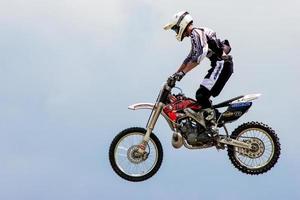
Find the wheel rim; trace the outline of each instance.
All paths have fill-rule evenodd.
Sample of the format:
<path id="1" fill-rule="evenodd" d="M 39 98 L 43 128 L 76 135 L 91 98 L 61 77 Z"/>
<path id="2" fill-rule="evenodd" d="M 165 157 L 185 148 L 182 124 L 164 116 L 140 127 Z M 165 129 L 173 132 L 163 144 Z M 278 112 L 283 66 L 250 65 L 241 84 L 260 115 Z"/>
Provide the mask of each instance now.
<path id="1" fill-rule="evenodd" d="M 155 166 L 158 160 L 158 149 L 154 141 L 150 138 L 147 146 L 145 150 L 147 154 L 142 155 L 144 156 L 137 155 L 137 146 L 143 139 L 145 133 L 133 132 L 122 137 L 118 142 L 115 148 L 114 153 L 114 158 L 116 162 L 117 167 L 124 173 L 129 176 L 138 177 L 143 176 L 149 173 Z"/>
<path id="2" fill-rule="evenodd" d="M 250 128 L 243 131 L 238 135 L 236 139 L 247 143 L 250 144 L 254 148 L 251 150 L 247 150 L 243 148 L 235 147 L 235 154 L 234 154 L 238 162 L 242 165 L 250 169 L 255 169 L 263 167 L 268 164 L 274 155 L 275 147 L 273 140 L 269 134 L 265 131 L 261 129 L 257 128 Z"/>

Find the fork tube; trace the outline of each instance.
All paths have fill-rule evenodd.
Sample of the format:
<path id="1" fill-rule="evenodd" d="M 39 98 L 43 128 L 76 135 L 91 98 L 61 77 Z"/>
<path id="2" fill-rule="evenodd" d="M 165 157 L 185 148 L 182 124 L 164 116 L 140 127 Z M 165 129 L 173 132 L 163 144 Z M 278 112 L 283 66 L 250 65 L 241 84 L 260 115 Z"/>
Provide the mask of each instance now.
<path id="1" fill-rule="evenodd" d="M 151 116 L 149 121 L 147 125 L 147 131 L 145 135 L 143 140 L 144 142 L 148 142 L 150 137 L 150 135 L 152 131 L 153 130 L 156 123 L 161 112 L 164 105 L 162 102 L 158 102 L 160 103 L 156 104 L 154 109 L 155 109 Z"/>

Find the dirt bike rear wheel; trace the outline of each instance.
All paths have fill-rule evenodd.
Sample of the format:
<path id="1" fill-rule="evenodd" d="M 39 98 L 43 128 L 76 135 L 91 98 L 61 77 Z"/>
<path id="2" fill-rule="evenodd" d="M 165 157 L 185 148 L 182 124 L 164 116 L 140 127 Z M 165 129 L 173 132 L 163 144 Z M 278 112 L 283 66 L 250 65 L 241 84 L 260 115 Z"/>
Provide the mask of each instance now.
<path id="1" fill-rule="evenodd" d="M 142 155 L 138 153 L 138 146 L 141 142 L 147 130 L 143 128 L 133 127 L 124 130 L 117 135 L 113 140 L 110 146 L 109 153 L 109 157 L 110 163 L 113 169 L 118 175 L 124 179 L 129 181 L 136 182 L 143 181 L 153 176 L 157 172 L 161 165 L 163 158 L 163 153 L 162 146 L 158 138 L 152 133 L 151 133 L 149 142 L 145 150 L 145 154 Z"/>
<path id="2" fill-rule="evenodd" d="M 264 173 L 270 170 L 277 162 L 279 158 L 281 149 L 279 139 L 273 130 L 268 126 L 262 123 L 256 122 L 249 122 L 241 125 L 232 132 L 231 138 L 246 142 L 246 143 L 251 144 L 252 149 L 249 150 L 242 148 L 232 146 L 228 146 L 228 154 L 229 158 L 234 166 L 239 170 L 244 173 L 252 175 L 256 175 Z"/>

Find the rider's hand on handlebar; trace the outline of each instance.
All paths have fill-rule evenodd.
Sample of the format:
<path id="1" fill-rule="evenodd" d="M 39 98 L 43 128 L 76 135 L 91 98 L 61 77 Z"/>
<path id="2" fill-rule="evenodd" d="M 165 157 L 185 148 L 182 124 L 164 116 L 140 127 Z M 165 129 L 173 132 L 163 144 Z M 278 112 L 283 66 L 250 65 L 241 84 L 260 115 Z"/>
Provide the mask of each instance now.
<path id="1" fill-rule="evenodd" d="M 177 72 L 173 74 L 173 75 L 168 78 L 167 83 L 170 87 L 174 87 L 176 82 L 176 81 L 180 81 L 183 77 L 185 74 L 183 71 L 179 71 L 181 72 Z"/>
<path id="2" fill-rule="evenodd" d="M 173 73 L 173 77 L 178 81 L 179 81 L 184 77 L 185 73 L 182 71 L 178 72 L 177 71 L 174 75 Z"/>
<path id="3" fill-rule="evenodd" d="M 173 75 L 169 77 L 167 81 L 168 86 L 172 87 L 176 86 L 175 85 L 176 80 L 174 76 Z"/>

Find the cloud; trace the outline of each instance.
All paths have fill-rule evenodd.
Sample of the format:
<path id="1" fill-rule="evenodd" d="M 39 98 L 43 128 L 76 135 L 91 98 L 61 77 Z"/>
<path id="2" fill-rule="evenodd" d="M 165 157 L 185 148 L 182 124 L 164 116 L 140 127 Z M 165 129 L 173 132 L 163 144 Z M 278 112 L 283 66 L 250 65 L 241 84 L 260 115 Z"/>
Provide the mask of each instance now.
<path id="1" fill-rule="evenodd" d="M 46 33 L 47 31 L 51 33 L 50 27 L 56 26 L 55 27 L 67 32 L 74 31 L 85 33 L 93 34 L 94 37 L 104 38 L 110 35 L 117 35 L 118 29 L 120 29 L 126 20 L 128 13 L 124 12 L 124 2 L 116 0 L 108 1 L 86 0 L 88 1 L 76 0 L 44 1 L 32 0 L 25 1 L 19 0 L 12 0 L 10 1 L 1 1 L 0 6 L 0 24 L 12 26 L 14 24 L 20 28 L 25 27 L 33 27 L 37 31 Z"/>
<path id="2" fill-rule="evenodd" d="M 107 1 L 95 0 L 8 0 L 0 2 L 1 59 L 0 64 L 0 105 L 1 163 L 6 163 L 1 167 L 3 194 L 9 196 L 15 192 L 16 182 L 25 189 L 17 194 L 21 196 L 46 195 L 45 199 L 51 199 L 40 184 L 40 178 L 46 184 L 53 185 L 52 194 L 59 198 L 66 191 L 78 199 L 87 199 L 79 194 L 86 194 L 89 199 L 99 199 L 98 193 L 110 196 L 109 189 L 112 184 L 125 191 L 130 187 L 134 190 L 135 184 L 129 185 L 114 174 L 107 159 L 107 152 L 109 144 L 118 131 L 130 126 L 144 126 L 147 121 L 149 112 L 143 111 L 133 113 L 127 110 L 127 104 L 143 101 L 154 101 L 159 91 L 161 84 L 180 64 L 190 49 L 189 39 L 179 44 L 171 32 L 166 32 L 161 28 L 175 12 L 182 10 L 191 11 L 197 25 L 209 26 L 215 30 L 221 38 L 226 37 L 232 42 L 235 62 L 235 72 L 224 90 L 215 102 L 219 102 L 244 93 L 253 92 L 262 92 L 263 96 L 254 104 L 249 113 L 236 123 L 230 124 L 228 128 L 232 130 L 244 121 L 258 120 L 267 123 L 277 131 L 282 143 L 283 153 L 278 165 L 267 176 L 254 177 L 253 182 L 269 178 L 270 182 L 268 189 L 287 193 L 289 186 L 283 188 L 275 181 L 282 178 L 295 186 L 300 177 L 295 175 L 295 181 L 290 175 L 297 171 L 299 164 L 299 145 L 294 132 L 289 130 L 294 125 L 299 114 L 298 103 L 299 93 L 296 87 L 299 83 L 297 76 L 299 71 L 295 46 L 299 45 L 299 40 L 294 40 L 299 33 L 299 26 L 294 25 L 299 21 L 298 7 L 294 4 L 286 4 L 282 7 L 281 2 L 265 1 L 194 1 L 113 0 Z M 180 179 L 197 173 L 203 182 L 216 182 L 226 173 L 225 180 L 235 180 L 234 183 L 246 182 L 252 179 L 237 172 L 227 161 L 226 152 L 216 154 L 214 150 L 192 152 L 184 149 L 175 152 L 170 145 L 170 130 L 163 120 L 154 130 L 163 142 L 166 158 L 160 172 L 141 187 L 157 191 L 156 196 L 169 194 L 156 187 L 158 182 L 170 182 L 170 176 L 190 168 Z M 209 62 L 205 61 L 178 84 L 188 96 L 192 97 L 209 67 Z M 179 184 L 166 192 L 175 194 L 171 198 L 176 199 L 176 190 L 180 189 L 187 190 L 191 188 L 196 199 L 198 183 L 192 182 L 187 188 Z M 77 175 L 82 176 L 88 186 L 92 179 L 93 185 L 86 190 L 72 187 L 69 183 L 76 184 Z M 254 185 L 253 190 L 259 190 L 262 185 Z M 292 190 L 294 196 L 299 196 L 299 192 Z M 28 186 L 37 190 L 25 190 Z M 4 180 L 12 181 L 9 186 Z M 219 192 L 227 191 L 228 186 Z M 183 163 L 172 169 L 179 162 Z M 287 173 L 286 168 L 292 169 Z M 26 174 L 22 177 L 23 169 Z"/>

